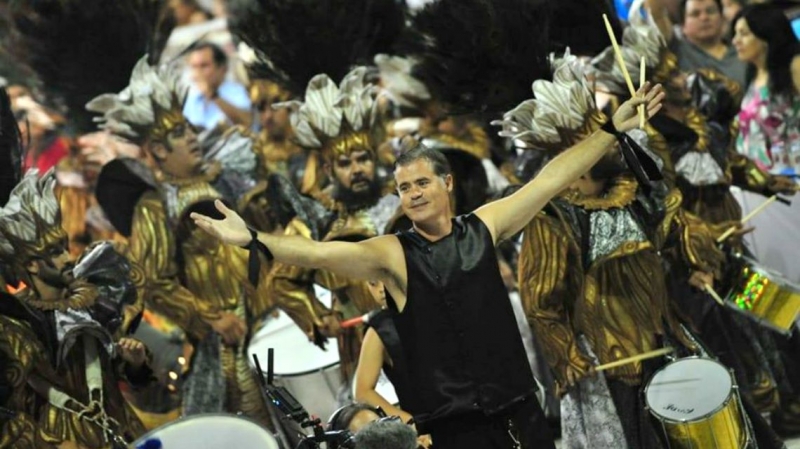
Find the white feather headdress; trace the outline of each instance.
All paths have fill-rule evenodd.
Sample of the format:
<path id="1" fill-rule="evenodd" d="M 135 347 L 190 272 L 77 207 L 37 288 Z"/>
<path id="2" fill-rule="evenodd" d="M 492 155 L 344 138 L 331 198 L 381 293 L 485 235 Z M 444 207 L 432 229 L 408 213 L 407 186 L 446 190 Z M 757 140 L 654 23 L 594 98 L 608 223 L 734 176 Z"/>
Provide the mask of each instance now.
<path id="1" fill-rule="evenodd" d="M 137 140 L 144 140 L 149 133 L 165 124 L 161 121 L 166 118 L 168 122 L 179 121 L 176 113 L 181 111 L 188 89 L 181 79 L 180 73 L 173 67 L 153 67 L 147 61 L 147 55 L 138 61 L 131 74 L 129 85 L 119 93 L 108 93 L 100 95 L 89 102 L 85 107 L 90 111 L 104 114 L 95 120 L 101 123 L 100 127 L 108 130 L 117 135 Z"/>
<path id="2" fill-rule="evenodd" d="M 61 218 L 59 202 L 55 192 L 56 180 L 54 168 L 39 179 L 38 170 L 29 170 L 11 194 L 9 200 L 5 207 L 0 209 L 0 259 L 11 265 L 27 262 L 32 257 L 46 248 L 49 243 L 54 243 L 66 236 L 61 226 Z"/>
<path id="3" fill-rule="evenodd" d="M 308 85 L 303 102 L 292 101 L 277 104 L 273 107 L 286 107 L 292 111 L 291 122 L 299 144 L 308 149 L 320 149 L 324 152 L 350 152 L 355 145 L 374 151 L 371 133 L 376 131 L 377 107 L 375 99 L 377 87 L 366 81 L 367 67 L 359 67 L 346 74 L 338 87 L 327 75 L 321 74 L 312 78 Z"/>
<path id="4" fill-rule="evenodd" d="M 413 58 L 380 54 L 375 57 L 374 61 L 379 70 L 381 81 L 381 89 L 395 102 L 401 105 L 408 106 L 415 106 L 415 102 L 430 100 L 431 94 L 427 87 L 423 82 L 412 76 L 412 70 L 417 61 Z"/>
<path id="5" fill-rule="evenodd" d="M 605 121 L 604 115 L 596 108 L 593 91 L 585 75 L 585 64 L 567 50 L 563 56 L 557 59 L 551 56 L 551 64 L 553 72 L 553 81 L 536 80 L 532 88 L 534 98 L 523 102 L 515 108 L 504 115 L 503 119 L 491 124 L 502 127 L 499 135 L 513 139 L 530 148 L 559 151 L 568 147 L 600 127 Z"/>

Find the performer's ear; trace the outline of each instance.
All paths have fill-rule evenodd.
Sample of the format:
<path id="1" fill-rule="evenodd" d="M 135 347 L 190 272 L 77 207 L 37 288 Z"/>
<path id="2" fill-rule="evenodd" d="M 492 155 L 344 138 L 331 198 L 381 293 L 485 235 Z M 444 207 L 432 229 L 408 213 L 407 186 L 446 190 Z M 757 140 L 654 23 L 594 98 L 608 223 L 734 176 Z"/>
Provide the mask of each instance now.
<path id="1" fill-rule="evenodd" d="M 26 268 L 26 269 L 30 274 L 34 275 L 38 275 L 39 271 L 39 265 L 36 260 L 32 260 L 27 263 Z"/>
<path id="2" fill-rule="evenodd" d="M 452 175 L 451 174 L 447 174 L 444 178 L 445 186 L 448 192 L 452 192 L 454 187 L 454 180 Z"/>

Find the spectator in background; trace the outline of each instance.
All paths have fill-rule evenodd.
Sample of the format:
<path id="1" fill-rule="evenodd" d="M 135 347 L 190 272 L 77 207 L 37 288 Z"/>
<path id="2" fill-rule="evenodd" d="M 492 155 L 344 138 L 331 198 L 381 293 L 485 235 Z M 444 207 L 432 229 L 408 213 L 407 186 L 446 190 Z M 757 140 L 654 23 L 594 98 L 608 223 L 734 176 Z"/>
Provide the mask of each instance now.
<path id="1" fill-rule="evenodd" d="M 645 0 L 647 5 L 660 31 L 665 38 L 673 52 L 677 55 L 680 68 L 686 72 L 692 72 L 701 68 L 712 68 L 732 79 L 741 85 L 745 86 L 745 64 L 740 61 L 734 48 L 726 44 L 723 39 L 725 32 L 725 21 L 723 17 L 723 9 L 721 0 L 681 0 L 681 29 L 683 36 L 677 36 L 673 29 L 673 24 L 668 15 L 664 0 Z"/>
<path id="2" fill-rule="evenodd" d="M 724 29 L 725 31 L 725 40 L 731 41 L 733 37 L 733 21 L 735 17 L 744 7 L 748 5 L 748 0 L 722 0 L 723 12 L 723 17 L 725 21 Z"/>
<path id="3" fill-rule="evenodd" d="M 733 42 L 739 58 L 747 64 L 747 88 L 739 115 L 740 134 L 737 140 L 737 150 L 750 158 L 763 168 L 776 172 L 794 168 L 800 158 L 800 47 L 788 19 L 780 8 L 766 3 L 746 7 L 735 16 Z"/>
<path id="4" fill-rule="evenodd" d="M 193 84 L 189 91 L 184 107 L 183 112 L 189 122 L 196 126 L 209 129 L 221 124 L 250 126 L 252 121 L 251 104 L 247 90 L 244 86 L 236 82 L 226 79 L 228 67 L 228 58 L 222 49 L 213 43 L 201 42 L 193 46 L 187 58 Z"/>
<path id="5" fill-rule="evenodd" d="M 385 418 L 368 424 L 356 433 L 355 437 L 356 447 L 359 449 L 417 449 L 416 433 L 411 427 L 404 424 L 397 418 Z"/>
<path id="6" fill-rule="evenodd" d="M 27 148 L 23 169 L 25 171 L 34 168 L 38 169 L 41 176 L 59 163 L 62 159 L 68 155 L 70 150 L 68 141 L 58 132 L 56 123 L 42 106 L 37 103 L 29 96 L 20 96 L 13 101 L 13 110 L 22 134 L 22 138 Z"/>
<path id="7" fill-rule="evenodd" d="M 170 0 L 169 5 L 175 18 L 176 26 L 185 26 L 205 22 L 211 18 L 207 11 L 202 8 L 196 0 Z"/>

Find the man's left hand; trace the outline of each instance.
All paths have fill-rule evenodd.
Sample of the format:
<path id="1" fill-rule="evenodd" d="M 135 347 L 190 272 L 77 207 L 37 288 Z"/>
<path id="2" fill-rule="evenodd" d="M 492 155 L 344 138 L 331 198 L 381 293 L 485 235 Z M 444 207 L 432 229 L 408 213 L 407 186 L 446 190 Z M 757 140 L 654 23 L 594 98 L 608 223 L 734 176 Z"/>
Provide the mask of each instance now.
<path id="1" fill-rule="evenodd" d="M 145 345 L 141 341 L 131 338 L 122 338 L 117 343 L 121 358 L 133 368 L 140 368 L 146 361 L 147 357 Z"/>

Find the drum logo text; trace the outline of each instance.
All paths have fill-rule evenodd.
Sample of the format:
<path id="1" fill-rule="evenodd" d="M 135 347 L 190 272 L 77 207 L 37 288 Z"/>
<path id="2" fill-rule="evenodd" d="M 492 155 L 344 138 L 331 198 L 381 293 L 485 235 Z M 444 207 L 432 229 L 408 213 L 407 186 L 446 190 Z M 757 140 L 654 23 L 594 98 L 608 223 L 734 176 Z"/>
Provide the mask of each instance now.
<path id="1" fill-rule="evenodd" d="M 674 405 L 674 404 L 670 404 L 664 407 L 665 410 L 684 414 L 688 415 L 689 414 L 693 413 L 695 409 L 694 408 L 686 409 L 680 408 Z"/>

